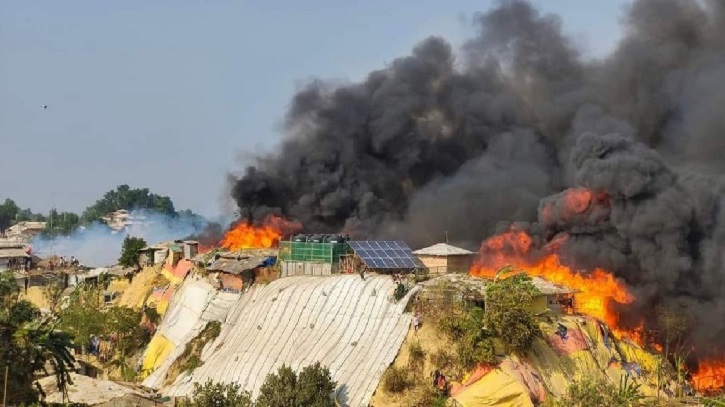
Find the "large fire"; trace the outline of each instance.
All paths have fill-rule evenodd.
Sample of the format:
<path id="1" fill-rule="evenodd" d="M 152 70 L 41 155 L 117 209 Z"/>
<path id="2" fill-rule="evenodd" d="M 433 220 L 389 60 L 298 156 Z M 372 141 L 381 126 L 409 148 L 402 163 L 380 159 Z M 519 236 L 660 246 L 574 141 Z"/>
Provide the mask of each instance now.
<path id="1" fill-rule="evenodd" d="M 487 239 L 481 246 L 481 259 L 471 268 L 470 273 L 475 276 L 493 278 L 502 267 L 509 266 L 522 271 L 533 277 L 541 277 L 554 283 L 568 287 L 577 291 L 575 306 L 577 312 L 597 318 L 605 322 L 617 337 L 630 339 L 641 345 L 646 345 L 643 331 L 643 324 L 634 329 L 624 329 L 620 323 L 619 306 L 633 302 L 634 298 L 625 285 L 606 270 L 598 269 L 588 272 L 579 272 L 561 263 L 558 251 L 566 241 L 566 235 L 557 236 L 546 245 L 543 252 L 532 256 L 534 240 L 528 233 L 518 230 L 510 230 Z M 704 392 L 713 391 L 725 388 L 725 360 L 705 360 L 698 362 L 698 367 L 692 375 L 692 384 L 699 391 Z M 576 196 L 583 199 L 576 201 L 578 208 L 586 207 L 587 198 L 585 194 Z M 661 351 L 662 347 L 658 344 L 649 343 Z"/>
<path id="2" fill-rule="evenodd" d="M 692 376 L 692 382 L 694 386 L 698 391 L 705 392 L 715 390 L 720 390 L 725 388 L 725 360 L 703 360 L 698 362 L 698 367 L 696 372 Z"/>
<path id="3" fill-rule="evenodd" d="M 576 298 L 576 307 L 579 312 L 598 318 L 607 323 L 616 335 L 637 339 L 637 333 L 619 330 L 619 316 L 614 306 L 616 303 L 623 304 L 631 303 L 633 298 L 624 285 L 605 270 L 597 269 L 587 273 L 580 273 L 561 263 L 556 251 L 565 238 L 563 236 L 553 240 L 547 247 L 548 253 L 537 260 L 528 260 L 527 255 L 531 252 L 533 239 L 526 232 L 513 230 L 491 237 L 483 243 L 481 250 L 483 258 L 471 268 L 471 275 L 486 277 L 493 277 L 500 268 L 509 265 L 530 275 L 544 278 L 554 283 L 566 286 L 577 291 Z"/>
<path id="4" fill-rule="evenodd" d="M 288 221 L 282 218 L 274 216 L 269 216 L 265 220 L 259 227 L 247 222 L 240 222 L 227 231 L 223 239 L 219 244 L 224 248 L 233 251 L 250 248 L 268 248 L 277 247 L 280 240 L 285 234 L 292 233 L 300 230 L 301 226 L 299 223 Z"/>

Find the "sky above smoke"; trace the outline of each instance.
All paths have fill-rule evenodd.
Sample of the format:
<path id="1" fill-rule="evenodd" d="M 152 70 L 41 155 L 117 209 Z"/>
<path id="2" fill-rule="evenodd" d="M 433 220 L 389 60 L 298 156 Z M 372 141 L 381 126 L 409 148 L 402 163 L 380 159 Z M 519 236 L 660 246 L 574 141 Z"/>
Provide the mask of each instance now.
<path id="1" fill-rule="evenodd" d="M 546 240 L 562 233 L 570 236 L 562 249 L 566 259 L 580 267 L 607 267 L 635 287 L 642 304 L 665 301 L 687 308 L 700 317 L 699 343 L 713 343 L 725 333 L 725 265 L 719 249 L 725 246 L 725 220 L 722 212 L 725 129 L 725 7 L 721 1 L 641 0 L 633 2 L 623 20 L 625 34 L 614 51 L 596 62 L 582 57 L 573 40 L 563 34 L 559 17 L 542 13 L 524 1 L 507 1 L 475 18 L 478 33 L 457 50 L 442 37 L 425 38 L 410 52 L 358 82 L 343 85 L 317 80 L 295 95 L 285 121 L 286 138 L 276 153 L 261 157 L 233 182 L 232 194 L 242 215 L 258 221 L 271 212 L 301 221 L 309 232 L 348 232 L 360 237 L 403 238 L 416 247 L 441 241 L 448 231 L 451 241 L 475 248 L 502 221 L 535 222 Z M 541 220 L 540 208 L 565 196 L 561 191 L 578 186 L 609 197 L 591 214 Z"/>

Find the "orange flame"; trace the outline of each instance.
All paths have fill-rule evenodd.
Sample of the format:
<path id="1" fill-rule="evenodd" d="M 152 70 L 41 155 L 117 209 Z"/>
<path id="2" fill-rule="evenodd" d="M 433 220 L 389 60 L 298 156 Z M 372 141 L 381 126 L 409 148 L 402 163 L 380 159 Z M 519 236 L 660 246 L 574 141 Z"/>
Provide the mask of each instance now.
<path id="1" fill-rule="evenodd" d="M 725 389 L 725 361 L 719 360 L 706 359 L 698 362 L 698 369 L 692 376 L 692 381 L 693 385 L 698 391 L 703 392 Z"/>
<path id="2" fill-rule="evenodd" d="M 544 278 L 554 283 L 566 286 L 577 291 L 576 298 L 576 307 L 579 312 L 600 319 L 612 327 L 614 334 L 642 340 L 638 332 L 629 332 L 616 329 L 619 325 L 619 316 L 614 306 L 616 303 L 623 304 L 631 303 L 634 299 L 625 286 L 610 273 L 600 268 L 588 273 L 579 273 L 562 264 L 556 251 L 565 239 L 563 235 L 553 240 L 548 247 L 549 253 L 534 262 L 525 258 L 532 248 L 533 240 L 526 232 L 512 230 L 490 238 L 483 243 L 481 250 L 481 260 L 475 264 L 470 271 L 473 276 L 493 277 L 499 268 L 509 265 L 532 276 Z"/>
<path id="3" fill-rule="evenodd" d="M 268 216 L 261 226 L 255 226 L 246 222 L 240 222 L 227 232 L 220 244 L 224 248 L 233 251 L 250 248 L 268 248 L 277 247 L 280 240 L 283 234 L 293 233 L 302 229 L 299 223 L 288 221 L 279 217 L 273 216 Z"/>

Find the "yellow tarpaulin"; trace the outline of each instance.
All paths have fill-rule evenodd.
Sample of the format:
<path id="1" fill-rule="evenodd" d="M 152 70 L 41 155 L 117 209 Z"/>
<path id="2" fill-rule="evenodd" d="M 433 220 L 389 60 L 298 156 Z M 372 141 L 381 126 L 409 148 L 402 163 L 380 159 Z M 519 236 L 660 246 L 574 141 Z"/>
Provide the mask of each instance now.
<path id="1" fill-rule="evenodd" d="M 164 362 L 168 357 L 175 347 L 169 340 L 162 335 L 158 333 L 152 338 L 149 344 L 144 355 L 143 368 L 143 376 L 146 376 Z"/>
<path id="2" fill-rule="evenodd" d="M 462 407 L 476 407 L 489 406 L 512 407 L 533 407 L 534 405 L 529 397 L 527 388 L 519 382 L 499 369 L 494 369 L 475 383 L 464 389 L 453 397 Z"/>

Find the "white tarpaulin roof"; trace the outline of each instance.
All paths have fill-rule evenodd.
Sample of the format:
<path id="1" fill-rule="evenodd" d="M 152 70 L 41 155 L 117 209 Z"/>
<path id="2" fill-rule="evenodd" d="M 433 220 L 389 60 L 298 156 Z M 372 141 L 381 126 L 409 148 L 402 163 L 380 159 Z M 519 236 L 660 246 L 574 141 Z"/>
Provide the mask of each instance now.
<path id="1" fill-rule="evenodd" d="M 417 255 L 442 256 L 449 256 L 470 255 L 475 253 L 468 250 L 457 247 L 444 243 L 440 243 L 412 252 Z"/>
<path id="2" fill-rule="evenodd" d="M 257 397 L 261 386 L 268 374 L 275 372 L 284 363 L 297 371 L 318 361 L 329 368 L 333 378 L 344 390 L 341 396 L 350 407 L 367 406 L 386 368 L 392 363 L 408 331 L 411 317 L 403 311 L 411 294 L 396 304 L 390 299 L 395 286 L 391 278 L 384 276 L 369 276 L 363 281 L 359 276 L 343 275 L 328 277 L 298 276 L 279 279 L 267 285 L 255 286 L 241 297 L 231 309 L 223 325 L 221 334 L 212 344 L 206 346 L 202 355 L 203 365 L 194 370 L 191 376 L 183 375 L 162 393 L 172 396 L 185 396 L 192 392 L 194 383 L 204 383 L 208 380 L 221 383 L 236 382 Z"/>
<path id="3" fill-rule="evenodd" d="M 186 279 L 179 291 L 175 294 L 170 303 L 166 314 L 157 332 L 169 340 L 175 347 L 169 357 L 154 371 L 144 380 L 143 385 L 152 388 L 158 389 L 163 383 L 169 369 L 175 360 L 183 353 L 186 345 L 201 332 L 209 321 L 222 321 L 226 316 L 229 310 L 239 297 L 239 293 L 218 292 L 204 280 Z"/>

